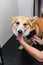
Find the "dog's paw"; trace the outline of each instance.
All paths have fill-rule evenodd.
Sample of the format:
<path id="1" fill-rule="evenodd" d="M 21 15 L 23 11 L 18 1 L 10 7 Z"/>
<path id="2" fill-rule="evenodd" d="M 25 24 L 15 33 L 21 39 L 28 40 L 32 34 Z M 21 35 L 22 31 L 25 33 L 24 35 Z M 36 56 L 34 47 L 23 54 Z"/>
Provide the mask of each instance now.
<path id="1" fill-rule="evenodd" d="M 20 50 L 24 49 L 23 48 L 22 44 L 21 47 L 20 45 L 18 49 Z"/>

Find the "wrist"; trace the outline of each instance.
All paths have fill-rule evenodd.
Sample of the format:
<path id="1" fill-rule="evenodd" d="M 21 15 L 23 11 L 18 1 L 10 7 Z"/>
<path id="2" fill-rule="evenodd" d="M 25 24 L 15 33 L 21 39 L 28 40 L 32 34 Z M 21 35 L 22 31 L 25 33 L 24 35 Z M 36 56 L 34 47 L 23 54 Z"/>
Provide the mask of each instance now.
<path id="1" fill-rule="evenodd" d="M 22 39 L 18 42 L 23 43 L 24 40 Z"/>
<path id="2" fill-rule="evenodd" d="M 19 41 L 21 45 L 24 45 L 24 40 L 23 39 Z"/>

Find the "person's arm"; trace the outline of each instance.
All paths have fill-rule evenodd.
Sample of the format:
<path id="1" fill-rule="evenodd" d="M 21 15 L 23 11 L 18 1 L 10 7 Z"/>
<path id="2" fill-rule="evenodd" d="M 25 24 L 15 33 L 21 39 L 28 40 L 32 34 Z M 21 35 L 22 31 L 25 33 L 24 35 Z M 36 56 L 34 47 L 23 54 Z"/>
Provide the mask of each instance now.
<path id="1" fill-rule="evenodd" d="M 36 59 L 41 62 L 43 62 L 43 51 L 39 51 L 39 50 L 35 48 L 30 46 L 31 45 L 26 44 L 22 38 L 21 41 L 19 37 L 18 40 L 20 43 L 24 48 L 24 50 L 25 48 L 27 52 Z"/>

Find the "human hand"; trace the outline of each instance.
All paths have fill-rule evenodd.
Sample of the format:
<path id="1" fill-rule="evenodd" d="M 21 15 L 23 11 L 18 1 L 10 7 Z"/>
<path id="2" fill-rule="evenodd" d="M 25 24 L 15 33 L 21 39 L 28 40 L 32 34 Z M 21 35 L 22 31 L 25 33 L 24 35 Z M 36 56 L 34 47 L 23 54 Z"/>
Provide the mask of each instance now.
<path id="1" fill-rule="evenodd" d="M 34 43 L 36 41 L 37 42 L 41 45 L 43 45 L 43 40 L 36 36 L 35 35 L 32 39 Z"/>

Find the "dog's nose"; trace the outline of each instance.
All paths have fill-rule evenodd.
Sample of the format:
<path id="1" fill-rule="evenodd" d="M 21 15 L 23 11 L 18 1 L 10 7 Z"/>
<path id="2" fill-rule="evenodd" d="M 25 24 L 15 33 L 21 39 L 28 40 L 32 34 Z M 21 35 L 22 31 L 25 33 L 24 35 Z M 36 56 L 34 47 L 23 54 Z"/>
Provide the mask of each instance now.
<path id="1" fill-rule="evenodd" d="M 18 33 L 21 34 L 22 34 L 22 30 L 19 30 Z"/>

